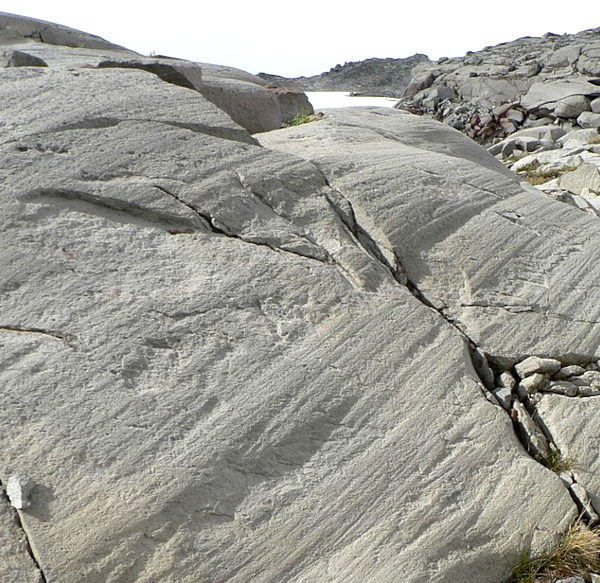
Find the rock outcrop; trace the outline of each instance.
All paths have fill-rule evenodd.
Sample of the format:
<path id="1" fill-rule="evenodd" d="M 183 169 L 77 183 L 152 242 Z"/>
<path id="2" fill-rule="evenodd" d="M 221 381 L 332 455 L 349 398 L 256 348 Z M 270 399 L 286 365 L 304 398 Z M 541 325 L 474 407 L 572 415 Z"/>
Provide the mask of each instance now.
<path id="1" fill-rule="evenodd" d="M 528 189 L 491 154 L 445 124 L 399 111 L 371 108 L 327 112 L 321 121 L 253 136 L 204 95 L 197 85 L 219 75 L 215 68 L 170 59 L 149 60 L 122 49 L 64 46 L 0 33 L 5 45 L 45 64 L 0 68 L 1 158 L 0 382 L 2 386 L 0 484 L 28 483 L 27 504 L 13 503 L 0 491 L 0 580 L 13 582 L 124 583 L 159 581 L 228 583 L 313 582 L 501 583 L 524 552 L 536 553 L 553 545 L 580 511 L 581 500 L 598 510 L 598 453 L 585 448 L 595 438 L 593 418 L 600 331 L 600 299 L 596 272 L 600 253 L 600 221 Z M 551 470 L 552 448 L 570 453 L 591 476 L 564 478 Z M 22 18 L 24 29 L 41 26 Z"/>
<path id="2" fill-rule="evenodd" d="M 236 122 L 252 133 L 277 129 L 297 115 L 314 113 L 305 95 L 297 91 L 286 91 L 279 88 L 267 87 L 267 83 L 258 77 L 236 68 L 203 63 L 197 63 L 160 56 L 145 57 L 95 36 L 64 27 L 32 19 L 26 19 L 2 13 L 0 17 L 0 41 L 2 48 L 0 55 L 0 65 L 7 67 L 69 65 L 80 68 L 101 68 L 138 69 L 152 73 L 167 82 L 201 92 L 205 97 L 224 111 Z"/>
<path id="3" fill-rule="evenodd" d="M 526 38 L 488 48 L 461 58 L 440 60 L 436 65 L 420 65 L 409 87 L 397 107 L 438 119 L 488 146 L 490 151 L 525 180 L 553 198 L 599 217 L 600 191 L 600 82 L 600 69 L 600 29 L 593 29 L 573 35 L 548 34 L 541 38 Z"/>

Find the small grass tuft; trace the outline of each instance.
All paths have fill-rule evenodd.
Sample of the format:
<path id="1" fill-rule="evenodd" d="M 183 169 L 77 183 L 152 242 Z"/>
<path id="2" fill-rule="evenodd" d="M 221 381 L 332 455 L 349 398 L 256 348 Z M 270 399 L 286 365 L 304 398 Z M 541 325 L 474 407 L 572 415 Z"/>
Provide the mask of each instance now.
<path id="1" fill-rule="evenodd" d="M 546 463 L 548 468 L 559 475 L 561 472 L 568 471 L 574 469 L 574 462 L 571 458 L 567 456 L 563 456 L 559 450 L 552 448 L 548 450 L 546 459 Z"/>
<path id="2" fill-rule="evenodd" d="M 551 583 L 557 579 L 572 576 L 580 576 L 589 580 L 590 572 L 597 572 L 600 568 L 600 531 L 594 528 L 590 528 L 577 519 L 563 536 L 556 548 L 548 551 L 536 558 L 529 558 L 527 553 L 524 553 L 518 566 L 514 568 L 508 583 Z"/>
<path id="3" fill-rule="evenodd" d="M 536 159 L 528 164 L 522 167 L 517 171 L 520 173 L 525 173 L 534 172 L 538 170 L 540 166 L 540 164 Z"/>
<path id="4" fill-rule="evenodd" d="M 536 172 L 532 172 L 530 173 L 524 173 L 523 177 L 525 181 L 535 186 L 543 184 L 549 181 L 550 179 L 545 177 L 544 175 Z"/>
<path id="5" fill-rule="evenodd" d="M 536 161 L 518 170 L 518 174 L 524 178 L 528 182 L 533 185 L 539 185 L 549 181 L 571 171 L 575 170 L 577 166 L 568 166 L 553 168 L 540 169 L 540 164 Z"/>
<path id="6" fill-rule="evenodd" d="M 288 126 L 296 126 L 301 125 L 312 122 L 317 121 L 323 118 L 323 113 L 316 113 L 311 115 L 299 114 L 295 115 L 295 116 L 285 124 Z"/>

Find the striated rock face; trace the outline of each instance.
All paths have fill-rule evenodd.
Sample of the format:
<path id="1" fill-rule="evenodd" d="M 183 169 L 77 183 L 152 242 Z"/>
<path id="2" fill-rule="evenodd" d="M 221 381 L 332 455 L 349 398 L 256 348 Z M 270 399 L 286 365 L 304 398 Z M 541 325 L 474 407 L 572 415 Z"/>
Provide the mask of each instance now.
<path id="1" fill-rule="evenodd" d="M 591 359 L 598 349 L 599 315 L 594 270 L 577 273 L 577 285 L 588 300 L 585 317 L 579 300 L 571 293 L 573 281 L 568 275 L 576 258 L 579 265 L 598 262 L 598 248 L 589 242 L 590 234 L 600 227 L 593 217 L 521 188 L 516 177 L 489 154 L 457 132 L 434 121 L 391 111 L 370 111 L 356 108 L 348 111 L 331 111 L 323 122 L 263 137 L 260 142 L 309 158 L 324 172 L 331 186 L 344 194 L 365 226 L 382 247 L 391 250 L 409 277 L 431 304 L 454 322 L 488 354 L 500 361 L 512 362 L 521 355 L 570 355 L 571 360 Z M 353 144 L 350 151 L 342 147 L 343 143 Z"/>
<path id="2" fill-rule="evenodd" d="M 40 21 L 0 13 L 0 45 L 6 45 L 0 52 L 0 65 L 5 67 L 42 66 L 72 66 L 77 68 L 136 69 L 150 72 L 169 83 L 201 92 L 206 98 L 228 114 L 233 120 L 252 133 L 277 129 L 298 114 L 309 114 L 313 112 L 305 95 L 296 91 L 292 98 L 287 91 L 266 87 L 267 83 L 258 77 L 236 68 L 203 63 L 196 63 L 165 57 L 145 57 L 92 35 Z"/>
<path id="3" fill-rule="evenodd" d="M 492 155 L 448 126 L 394 109 L 351 109 L 327 113 L 321 121 L 253 136 L 201 93 L 219 69 L 169 59 L 147 60 L 122 49 L 69 47 L 12 35 L 5 43 L 48 66 L 1 67 L 0 300 L 1 490 L 27 485 L 27 506 L 0 496 L 0 580 L 14 582 L 123 583 L 162 581 L 228 583 L 316 582 L 501 583 L 526 550 L 535 553 L 554 544 L 577 514 L 581 500 L 598 500 L 598 479 L 564 481 L 548 467 L 553 447 L 561 448 L 561 431 L 543 432 L 555 420 L 554 395 L 591 395 L 596 387 L 600 301 L 595 273 L 600 245 L 600 224 L 595 218 L 528 190 Z M 594 455 L 580 458 L 597 472 Z M 227 71 L 243 84 L 245 74 Z"/>

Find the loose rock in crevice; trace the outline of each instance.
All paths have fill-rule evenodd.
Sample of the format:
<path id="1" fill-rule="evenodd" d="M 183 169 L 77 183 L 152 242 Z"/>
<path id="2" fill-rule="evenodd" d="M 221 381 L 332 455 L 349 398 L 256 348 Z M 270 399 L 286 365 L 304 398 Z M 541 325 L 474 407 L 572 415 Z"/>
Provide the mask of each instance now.
<path id="1" fill-rule="evenodd" d="M 39 572 L 41 579 L 43 583 L 49 583 L 42 567 L 41 562 L 34 549 L 36 548 L 32 545 L 31 538 L 22 521 L 20 511 L 11 504 L 10 504 L 12 511 L 13 519 L 18 529 L 22 531 L 25 538 L 27 552 L 36 568 Z M 0 502 L 6 502 L 7 506 L 9 505 L 9 499 L 6 492 L 6 488 L 0 479 Z"/>
<path id="2" fill-rule="evenodd" d="M 577 481 L 577 474 L 572 470 L 573 462 L 561 452 L 551 432 L 536 406 L 545 393 L 557 393 L 568 397 L 591 396 L 600 395 L 600 375 L 597 362 L 593 361 L 581 365 L 563 364 L 560 359 L 531 356 L 520 361 L 510 370 L 502 370 L 497 376 L 492 393 L 511 418 L 516 435 L 527 453 L 535 460 L 559 475 L 580 512 L 583 520 L 590 526 L 595 526 L 600 523 L 598 509 L 594 508 L 589 495 L 584 486 Z"/>

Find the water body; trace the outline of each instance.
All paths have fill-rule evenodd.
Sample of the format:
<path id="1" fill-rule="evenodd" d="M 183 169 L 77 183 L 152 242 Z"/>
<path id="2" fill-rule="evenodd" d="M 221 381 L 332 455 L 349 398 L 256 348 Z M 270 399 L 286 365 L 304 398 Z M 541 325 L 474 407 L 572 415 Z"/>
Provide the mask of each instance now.
<path id="1" fill-rule="evenodd" d="M 371 106 L 388 107 L 393 108 L 399 99 L 383 97 L 374 97 L 352 96 L 347 92 L 305 92 L 310 102 L 315 110 L 330 108 L 338 108 L 358 106 Z"/>

